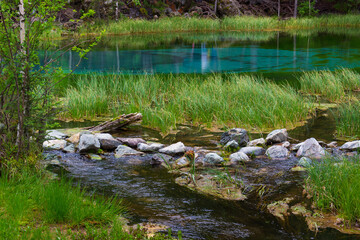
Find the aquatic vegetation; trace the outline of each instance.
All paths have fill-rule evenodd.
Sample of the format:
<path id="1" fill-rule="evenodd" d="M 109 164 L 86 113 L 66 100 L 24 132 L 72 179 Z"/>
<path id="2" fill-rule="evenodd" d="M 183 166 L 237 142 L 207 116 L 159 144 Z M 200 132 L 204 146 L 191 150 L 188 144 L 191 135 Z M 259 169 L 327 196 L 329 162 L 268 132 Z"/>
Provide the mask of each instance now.
<path id="1" fill-rule="evenodd" d="M 338 109 L 333 112 L 335 117 L 336 122 L 337 134 L 341 136 L 345 136 L 360 137 L 360 101 L 357 100 L 357 101 L 346 103 L 341 104 Z"/>
<path id="2" fill-rule="evenodd" d="M 350 95 L 347 93 L 350 91 L 355 90 L 360 88 L 360 75 L 354 71 L 349 69 L 341 69 L 333 72 L 329 71 L 316 71 L 306 72 L 300 77 L 299 81 L 301 85 L 301 91 L 308 94 L 315 95 L 319 95 L 330 101 L 335 102 L 340 102 L 348 99 Z"/>
<path id="3" fill-rule="evenodd" d="M 188 123 L 196 125 L 204 124 L 208 127 L 237 126 L 260 129 L 285 127 L 289 128 L 306 119 L 310 110 L 312 109 L 312 105 L 291 87 L 278 85 L 258 77 L 232 74 L 213 74 L 211 75 L 126 75 L 80 75 L 74 87 L 70 87 L 66 92 L 64 104 L 67 111 L 63 117 L 75 119 L 81 119 L 86 118 L 91 119 L 108 114 L 112 116 L 132 112 L 141 112 L 143 116 L 143 125 L 158 128 L 165 131 L 175 127 L 179 123 Z"/>
<path id="4" fill-rule="evenodd" d="M 308 168 L 308 178 L 306 181 L 306 189 L 312 194 L 314 202 L 320 210 L 335 212 L 347 220 L 354 221 L 360 217 L 360 197 L 359 193 L 360 189 L 360 164 L 358 155 L 354 157 L 348 158 L 335 157 L 326 159 L 320 162 L 315 162 L 312 167 Z"/>

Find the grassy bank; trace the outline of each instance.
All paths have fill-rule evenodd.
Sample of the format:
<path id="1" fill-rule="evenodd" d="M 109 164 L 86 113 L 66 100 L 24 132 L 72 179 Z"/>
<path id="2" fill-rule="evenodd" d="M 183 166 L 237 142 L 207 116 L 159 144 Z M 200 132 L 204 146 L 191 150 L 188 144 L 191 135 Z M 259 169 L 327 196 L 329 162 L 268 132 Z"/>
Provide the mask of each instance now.
<path id="1" fill-rule="evenodd" d="M 178 123 L 203 124 L 208 127 L 239 126 L 261 130 L 272 128 L 285 127 L 289 128 L 306 119 L 312 106 L 292 88 L 287 86 L 281 86 L 258 77 L 234 74 L 223 75 L 215 74 L 202 76 L 196 75 L 80 75 L 75 85 L 66 91 L 64 104 L 67 111 L 64 117 L 74 119 L 91 119 L 101 116 L 116 116 L 120 114 L 132 112 L 141 112 L 144 116 L 142 125 L 158 128 L 165 132 L 174 127 Z"/>
<path id="2" fill-rule="evenodd" d="M 343 137 L 360 137 L 360 101 L 356 101 L 352 102 L 346 103 L 340 105 L 338 109 L 334 113 L 336 121 L 337 135 Z"/>
<path id="3" fill-rule="evenodd" d="M 338 27 L 360 27 L 360 15 L 329 15 L 317 17 L 308 17 L 284 20 L 279 20 L 275 18 L 269 17 L 239 16 L 241 17 L 226 17 L 222 19 L 192 18 L 175 17 L 169 18 L 161 18 L 157 20 L 129 19 L 122 19 L 117 22 L 113 21 L 99 21 L 85 24 L 80 27 L 76 33 L 86 35 L 88 34 L 93 35 L 101 34 L 99 33 L 106 29 L 106 34 L 117 35 L 148 33 L 192 32 L 237 31 L 282 30 L 318 29 L 322 29 Z M 46 38 L 59 38 L 65 31 L 55 28 L 47 32 Z"/>
<path id="4" fill-rule="evenodd" d="M 307 189 L 312 193 L 314 202 L 320 210 L 334 212 L 342 217 L 346 220 L 353 222 L 360 218 L 360 197 L 359 193 L 360 189 L 360 166 L 359 157 L 357 156 L 349 159 L 345 158 L 335 158 L 327 159 L 315 164 L 307 170 L 309 175 L 306 184 Z"/>
<path id="5" fill-rule="evenodd" d="M 144 236 L 140 239 L 146 239 L 145 235 L 141 232 L 135 233 L 128 233 L 123 230 L 123 221 L 121 216 L 125 210 L 120 201 L 116 199 L 104 200 L 97 197 L 86 196 L 85 192 L 78 187 L 73 187 L 71 183 L 63 180 L 59 181 L 51 180 L 44 175 L 33 171 L 24 171 L 9 178 L 4 171 L 0 178 L 0 239 L 139 239 L 137 236 Z M 153 239 L 166 239 L 162 236 Z"/>

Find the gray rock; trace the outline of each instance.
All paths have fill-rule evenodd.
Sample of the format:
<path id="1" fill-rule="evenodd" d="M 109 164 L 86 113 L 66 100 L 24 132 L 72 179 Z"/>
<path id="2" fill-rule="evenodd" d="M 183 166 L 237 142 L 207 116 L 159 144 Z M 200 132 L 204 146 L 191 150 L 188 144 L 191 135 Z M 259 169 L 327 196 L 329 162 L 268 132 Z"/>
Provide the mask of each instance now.
<path id="1" fill-rule="evenodd" d="M 293 151 L 298 151 L 300 147 L 305 143 L 303 142 L 296 144 L 291 147 L 290 150 Z"/>
<path id="2" fill-rule="evenodd" d="M 178 159 L 174 162 L 173 167 L 176 168 L 181 168 L 186 167 L 190 165 L 190 161 L 186 158 L 188 157 L 182 157 Z"/>
<path id="3" fill-rule="evenodd" d="M 252 156 L 257 156 L 264 155 L 265 153 L 265 149 L 261 147 L 244 147 L 240 149 L 239 152 L 242 152 L 251 157 Z"/>
<path id="4" fill-rule="evenodd" d="M 179 154 L 184 153 L 186 149 L 185 148 L 184 144 L 182 142 L 178 142 L 178 143 L 173 144 L 167 147 L 163 148 L 162 148 L 158 151 L 161 153 L 172 155 L 176 155 Z"/>
<path id="5" fill-rule="evenodd" d="M 63 151 L 69 153 L 75 153 L 75 148 L 74 144 L 70 144 L 64 148 Z"/>
<path id="6" fill-rule="evenodd" d="M 274 159 L 284 159 L 288 157 L 289 156 L 289 152 L 288 149 L 282 146 L 273 146 L 269 148 L 268 148 L 266 152 L 266 154 L 269 158 Z"/>
<path id="7" fill-rule="evenodd" d="M 97 152 L 100 148 L 100 143 L 96 136 L 92 134 L 80 134 L 79 147 L 78 145 L 79 151 L 80 153 L 84 153 Z"/>
<path id="8" fill-rule="evenodd" d="M 336 148 L 337 147 L 337 143 L 338 142 L 334 141 L 332 142 L 331 142 L 328 144 L 327 145 L 328 148 Z"/>
<path id="9" fill-rule="evenodd" d="M 127 146 L 123 145 L 119 145 L 116 149 L 115 152 L 115 156 L 116 158 L 120 158 L 126 156 L 141 155 L 144 153 L 135 150 Z"/>
<path id="10" fill-rule="evenodd" d="M 249 158 L 245 153 L 241 152 L 237 152 L 232 154 L 231 154 L 229 158 L 231 164 L 237 164 L 241 162 L 246 162 L 251 160 Z"/>
<path id="11" fill-rule="evenodd" d="M 67 138 L 67 135 L 57 130 L 50 130 L 46 131 L 45 139 L 48 140 L 65 139 Z"/>
<path id="12" fill-rule="evenodd" d="M 215 153 L 209 153 L 207 154 L 206 154 L 204 159 L 203 160 L 204 164 L 213 165 L 217 165 L 222 163 L 223 161 L 224 163 L 224 159 L 217 154 Z"/>
<path id="13" fill-rule="evenodd" d="M 224 147 L 224 149 L 228 150 L 232 151 L 230 150 L 235 150 L 239 148 L 239 144 L 234 140 L 232 140 L 227 143 L 226 144 Z"/>
<path id="14" fill-rule="evenodd" d="M 160 165 L 166 161 L 168 163 L 170 163 L 173 159 L 173 157 L 165 154 L 159 153 L 153 155 L 151 160 L 150 163 L 152 165 Z"/>
<path id="15" fill-rule="evenodd" d="M 256 139 L 251 141 L 247 144 L 248 147 L 252 147 L 260 145 L 260 146 L 264 146 L 265 144 L 266 143 L 264 138 L 258 138 L 260 139 Z"/>
<path id="16" fill-rule="evenodd" d="M 68 141 L 76 145 L 79 143 L 80 137 L 80 133 L 75 133 L 77 134 L 73 134 L 70 138 L 67 138 L 67 142 Z"/>
<path id="17" fill-rule="evenodd" d="M 287 148 L 289 148 L 291 146 L 290 142 L 286 141 L 282 143 L 281 146 Z"/>
<path id="18" fill-rule="evenodd" d="M 115 140 L 115 139 L 111 134 L 105 133 L 96 133 L 95 135 L 96 137 L 99 141 L 104 139 L 109 140 Z"/>
<path id="19" fill-rule="evenodd" d="M 358 141 L 347 142 L 340 147 L 340 150 L 355 151 L 360 149 L 360 140 L 356 140 Z"/>
<path id="20" fill-rule="evenodd" d="M 268 145 L 276 143 L 280 143 L 286 141 L 288 137 L 288 134 L 286 129 L 277 129 L 268 134 L 266 138 L 266 144 Z"/>
<path id="21" fill-rule="evenodd" d="M 311 166 L 312 162 L 312 161 L 311 159 L 306 157 L 302 157 L 302 159 L 301 157 L 297 164 L 298 166 L 305 167 L 305 168 Z"/>
<path id="22" fill-rule="evenodd" d="M 312 138 L 308 139 L 302 144 L 297 152 L 296 156 L 299 157 L 319 158 L 321 158 L 325 156 L 325 151 L 320 145 L 315 138 Z"/>
<path id="23" fill-rule="evenodd" d="M 101 149 L 109 151 L 113 151 L 114 150 L 120 145 L 121 145 L 121 143 L 115 139 L 111 140 L 112 139 L 101 139 L 99 140 Z"/>
<path id="24" fill-rule="evenodd" d="M 65 148 L 67 143 L 66 140 L 48 140 L 43 142 L 43 148 L 47 150 L 61 150 Z"/>
<path id="25" fill-rule="evenodd" d="M 246 130 L 244 129 L 238 128 L 235 128 L 223 133 L 221 137 L 220 144 L 222 145 L 226 145 L 229 141 L 234 140 L 238 143 L 239 147 L 246 146 L 249 141 L 249 138 Z"/>
<path id="26" fill-rule="evenodd" d="M 136 148 L 139 143 L 146 143 L 146 141 L 144 139 L 140 138 L 117 138 L 117 140 L 121 142 L 121 143 L 133 148 Z"/>
<path id="27" fill-rule="evenodd" d="M 145 152 L 154 152 L 159 150 L 165 146 L 164 144 L 156 143 L 152 143 L 148 144 L 144 143 L 140 143 L 137 145 L 137 149 L 140 151 Z"/>

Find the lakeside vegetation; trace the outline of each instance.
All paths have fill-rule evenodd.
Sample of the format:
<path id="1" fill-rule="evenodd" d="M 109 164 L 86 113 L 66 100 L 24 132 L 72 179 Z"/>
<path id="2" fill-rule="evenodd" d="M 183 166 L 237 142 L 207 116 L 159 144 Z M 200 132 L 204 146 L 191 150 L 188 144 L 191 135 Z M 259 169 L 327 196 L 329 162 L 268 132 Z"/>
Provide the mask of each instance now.
<path id="1" fill-rule="evenodd" d="M 352 138 L 360 137 L 360 101 L 358 100 L 354 100 L 356 101 L 341 104 L 337 110 L 333 112 L 335 117 L 336 123 L 337 133 L 340 137 L 341 136 Z"/>

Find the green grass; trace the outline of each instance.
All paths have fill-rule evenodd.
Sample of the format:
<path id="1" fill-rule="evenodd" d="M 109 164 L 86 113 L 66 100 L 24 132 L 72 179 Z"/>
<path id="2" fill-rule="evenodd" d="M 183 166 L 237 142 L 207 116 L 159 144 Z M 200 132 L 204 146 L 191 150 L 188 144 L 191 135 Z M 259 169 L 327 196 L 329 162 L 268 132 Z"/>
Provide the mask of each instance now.
<path id="1" fill-rule="evenodd" d="M 301 76 L 299 80 L 301 85 L 301 91 L 308 94 L 315 95 L 319 95 L 324 98 L 332 102 L 339 102 L 348 100 L 351 95 L 351 91 L 355 90 L 360 88 L 360 74 L 348 69 L 341 69 L 333 72 L 329 71 L 316 71 L 306 72 Z"/>
<path id="2" fill-rule="evenodd" d="M 316 206 L 322 210 L 329 211 L 335 211 L 347 220 L 352 221 L 356 221 L 356 219 L 360 218 L 360 197 L 359 193 L 360 189 L 360 167 L 359 156 L 348 159 L 346 158 L 331 158 L 315 163 L 312 167 L 308 169 L 308 178 L 306 182 L 306 187 L 310 190 L 313 195 L 313 199 L 316 204 Z"/>
<path id="3" fill-rule="evenodd" d="M 61 180 L 51 180 L 43 174 L 33 171 L 18 172 L 11 177 L 3 171 L 0 177 L 0 239 L 92 239 L 148 239 L 143 231 L 135 229 L 129 232 L 124 231 L 124 221 L 121 216 L 124 212 L 124 208 L 120 200 L 115 198 L 107 199 L 86 195 L 84 190 L 73 186 L 69 181 Z M 171 237 L 160 235 L 156 235 L 153 239 L 172 239 Z"/>
<path id="4" fill-rule="evenodd" d="M 353 102 L 345 103 L 340 105 L 339 107 L 334 113 L 335 118 L 336 122 L 337 135 L 347 137 L 351 136 L 352 137 L 360 137 L 360 101 L 355 101 Z"/>
<path id="5" fill-rule="evenodd" d="M 247 128 L 254 128 L 260 130 L 271 128 L 285 127 L 289 128 L 306 119 L 312 106 L 292 88 L 288 86 L 281 86 L 258 77 L 234 74 L 193 75 L 170 75 L 160 74 L 158 75 L 80 75 L 76 81 L 76 85 L 67 89 L 64 101 L 64 106 L 67 112 L 64 117 L 74 119 L 92 119 L 102 116 L 116 116 L 123 113 L 138 112 L 143 113 L 143 125 L 157 128 L 166 131 L 174 127 L 179 123 L 188 123 L 196 125 L 203 124 L 207 127 L 240 126 Z"/>

